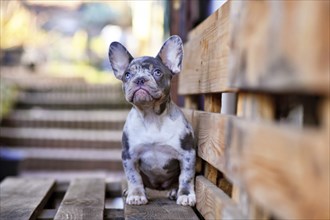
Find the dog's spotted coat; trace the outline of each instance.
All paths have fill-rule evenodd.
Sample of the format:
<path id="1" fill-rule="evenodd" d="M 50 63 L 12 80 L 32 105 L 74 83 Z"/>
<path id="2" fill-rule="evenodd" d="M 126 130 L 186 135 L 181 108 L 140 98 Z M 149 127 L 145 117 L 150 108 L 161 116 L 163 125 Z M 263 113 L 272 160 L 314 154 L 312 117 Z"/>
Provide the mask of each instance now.
<path id="1" fill-rule="evenodd" d="M 124 127 L 122 141 L 122 160 L 128 183 L 126 203 L 134 205 L 146 204 L 148 200 L 145 191 L 145 187 L 161 190 L 169 190 L 169 198 L 176 199 L 177 204 L 195 206 L 196 198 L 194 190 L 195 160 L 195 147 L 193 130 L 181 111 L 171 100 L 170 95 L 170 83 L 173 76 L 181 71 L 181 66 L 183 54 L 183 48 L 181 39 L 177 36 L 171 36 L 164 44 L 156 57 L 150 57 L 146 56 L 134 59 L 123 45 L 117 42 L 113 42 L 110 46 L 109 51 L 109 57 L 115 76 L 123 82 L 123 89 L 127 101 L 134 105 L 128 116 Z"/>

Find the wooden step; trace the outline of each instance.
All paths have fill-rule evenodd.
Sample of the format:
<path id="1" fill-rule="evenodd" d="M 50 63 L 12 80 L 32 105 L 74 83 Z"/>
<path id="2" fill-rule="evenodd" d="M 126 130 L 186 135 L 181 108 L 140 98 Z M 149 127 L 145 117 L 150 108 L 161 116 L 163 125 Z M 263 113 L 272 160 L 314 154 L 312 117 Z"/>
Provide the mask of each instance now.
<path id="1" fill-rule="evenodd" d="M 131 107 L 124 98 L 122 92 L 104 93 L 88 93 L 66 92 L 22 92 L 18 95 L 16 107 L 21 108 L 26 108 L 41 107 L 45 108 L 66 109 L 93 109 L 97 108 L 106 109 L 123 109 Z"/>
<path id="2" fill-rule="evenodd" d="M 24 90 L 30 92 L 66 92 L 87 93 L 115 93 L 120 92 L 121 94 L 122 89 L 120 83 L 115 85 L 109 84 L 95 84 L 81 83 L 77 82 L 72 84 L 71 82 L 59 82 L 57 83 L 40 84 L 31 84 L 27 86 L 23 87 Z"/>
<path id="3" fill-rule="evenodd" d="M 110 181 L 117 181 L 119 182 L 126 178 L 124 173 L 123 171 L 119 171 L 97 170 L 73 170 L 75 169 L 69 170 L 45 170 L 39 169 L 41 170 L 23 170 L 19 172 L 19 177 L 38 178 L 50 178 L 55 179 L 62 182 L 63 181 L 69 181 L 78 178 L 102 178 L 106 179 Z M 121 194 L 122 193 L 118 194 L 120 196 Z"/>
<path id="4" fill-rule="evenodd" d="M 24 171 L 43 170 L 97 170 L 118 171 L 122 171 L 121 153 L 121 149 L 100 150 L 78 149 L 64 149 L 44 148 L 22 147 L 8 148 L 4 147 L 0 147 L 0 156 L 3 158 L 15 158 L 20 160 L 19 169 L 20 172 Z"/>
<path id="5" fill-rule="evenodd" d="M 84 110 L 62 110 L 30 109 L 28 110 L 16 110 L 1 122 L 2 126 L 9 127 L 43 127 L 66 128 L 93 129 L 122 130 L 125 121 L 129 110 L 109 110 L 105 111 L 99 110 L 92 110 L 88 111 Z"/>
<path id="6" fill-rule="evenodd" d="M 6 146 L 14 146 L 37 147 L 45 147 L 68 148 L 89 148 L 87 149 L 99 148 L 108 149 L 121 148 L 121 141 L 122 131 L 117 131 L 109 130 L 111 131 L 97 130 L 69 129 L 43 128 L 15 128 L 1 127 L 0 137 L 0 141 L 1 145 Z"/>

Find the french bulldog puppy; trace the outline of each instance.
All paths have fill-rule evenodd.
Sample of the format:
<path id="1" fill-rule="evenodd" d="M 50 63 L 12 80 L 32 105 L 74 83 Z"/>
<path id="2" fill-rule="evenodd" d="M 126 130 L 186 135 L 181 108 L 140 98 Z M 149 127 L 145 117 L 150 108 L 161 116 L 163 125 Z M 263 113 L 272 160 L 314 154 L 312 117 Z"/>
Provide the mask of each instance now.
<path id="1" fill-rule="evenodd" d="M 195 146 L 193 129 L 181 111 L 180 108 L 171 101 L 170 92 L 171 80 L 173 76 L 180 73 L 183 56 L 183 46 L 180 37 L 176 36 L 171 36 L 163 45 L 156 57 L 145 56 L 134 59 L 124 46 L 117 42 L 110 43 L 109 52 L 109 59 L 115 76 L 122 81 L 122 85 L 126 100 L 133 105 L 124 126 L 122 140 L 122 161 L 128 184 L 126 203 L 132 205 L 142 205 L 148 202 L 145 190 L 145 187 L 158 190 L 169 190 L 169 199 L 176 199 L 177 204 L 185 206 L 194 206 L 196 202 L 194 187 L 195 164 L 196 158 Z"/>

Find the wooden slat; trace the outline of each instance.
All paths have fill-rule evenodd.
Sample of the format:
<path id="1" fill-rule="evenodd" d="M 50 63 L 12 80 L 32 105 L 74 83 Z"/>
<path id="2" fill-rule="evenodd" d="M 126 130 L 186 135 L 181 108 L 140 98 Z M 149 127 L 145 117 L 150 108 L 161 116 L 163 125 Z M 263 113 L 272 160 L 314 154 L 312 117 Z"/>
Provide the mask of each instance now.
<path id="1" fill-rule="evenodd" d="M 329 1 L 232 1 L 230 21 L 231 25 L 230 42 L 231 47 L 230 64 L 230 74 L 229 85 L 236 88 L 276 92 L 293 92 L 316 93 L 329 95 L 329 56 L 330 52 L 329 31 Z"/>
<path id="2" fill-rule="evenodd" d="M 218 188 L 204 177 L 202 176 L 196 176 L 196 196 L 197 200 L 196 207 L 197 209 L 202 215 L 205 219 L 246 219 L 240 212 L 237 208 L 234 203 L 222 190 Z"/>
<path id="3" fill-rule="evenodd" d="M 243 93 L 239 93 L 238 98 L 238 102 L 237 115 L 241 117 L 256 121 L 271 121 L 274 119 L 275 111 L 274 101 L 268 96 L 263 94 Z M 233 189 L 234 193 L 233 199 L 238 205 L 244 214 L 250 218 L 248 219 L 255 219 L 266 220 L 270 219 L 269 215 L 258 205 L 251 198 L 243 187 L 234 183 Z"/>
<path id="4" fill-rule="evenodd" d="M 281 218 L 288 219 L 328 219 L 329 217 L 329 162 L 329 138 L 327 132 L 316 129 L 294 130 L 289 126 L 276 126 L 237 120 L 229 123 L 227 137 L 225 154 L 226 156 L 225 169 L 231 180 L 245 188 L 248 193 L 257 203 Z"/>
<path id="5" fill-rule="evenodd" d="M 13 178 L 7 178 L 1 183 L 0 188 L 0 219 L 4 220 L 8 219 L 9 220 L 15 219 L 16 220 L 36 219 L 39 213 L 47 201 L 52 191 L 53 191 L 55 182 L 51 179 L 47 179 Z"/>
<path id="6" fill-rule="evenodd" d="M 89 179 L 76 179 L 71 183 L 67 192 L 64 198 L 54 219 L 56 220 L 71 219 L 85 219 L 87 220 L 92 219 L 96 220 L 99 219 L 103 219 L 104 215 L 105 189 L 105 184 L 104 179 Z"/>
<path id="7" fill-rule="evenodd" d="M 225 139 L 226 131 L 225 127 L 229 118 L 232 116 L 226 116 L 214 113 L 198 112 L 194 112 L 194 117 L 197 117 L 196 121 L 198 121 L 198 128 L 197 132 L 198 146 L 198 156 L 209 163 L 220 171 L 225 171 L 224 166 L 224 161 Z"/>
<path id="8" fill-rule="evenodd" d="M 125 205 L 124 211 L 125 219 L 128 220 L 140 220 L 145 219 L 143 220 L 162 219 L 178 219 L 197 220 L 199 219 L 191 207 L 187 206 L 181 206 L 176 204 L 176 201 L 171 200 L 167 198 L 164 198 L 164 195 L 160 195 L 159 192 L 152 191 L 148 191 L 148 204 L 143 206 Z"/>
<path id="9" fill-rule="evenodd" d="M 192 94 L 231 91 L 231 89 L 227 86 L 228 72 L 229 40 L 229 15 L 230 5 L 228 1 L 222 5 L 223 6 L 210 16 L 189 34 L 189 39 L 184 46 L 185 54 L 183 62 L 183 69 L 179 77 L 179 94 Z"/>
<path id="10" fill-rule="evenodd" d="M 227 176 L 236 184 L 243 187 L 256 202 L 281 218 L 308 218 L 312 219 L 329 217 L 329 199 L 326 195 L 329 195 L 329 142 L 327 129 L 296 129 L 292 126 L 261 123 L 262 122 L 251 122 L 230 116 L 226 116 L 219 114 L 194 111 L 192 121 L 199 121 L 196 130 L 198 141 L 198 155 Z"/>

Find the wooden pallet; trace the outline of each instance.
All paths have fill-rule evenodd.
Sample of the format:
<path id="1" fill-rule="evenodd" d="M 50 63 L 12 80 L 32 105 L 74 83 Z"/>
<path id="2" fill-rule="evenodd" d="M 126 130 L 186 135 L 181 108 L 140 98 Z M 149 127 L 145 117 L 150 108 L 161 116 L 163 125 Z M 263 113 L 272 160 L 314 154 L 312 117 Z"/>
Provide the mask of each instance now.
<path id="1" fill-rule="evenodd" d="M 175 202 L 165 198 L 159 198 L 160 194 L 156 192 L 151 192 L 149 204 L 142 207 L 132 206 L 127 206 L 123 209 L 121 197 L 121 182 L 107 182 L 103 179 L 99 178 L 85 178 L 75 179 L 70 182 L 57 182 L 52 179 L 20 178 L 6 178 L 0 185 L 1 192 L 0 197 L 0 218 L 4 220 L 36 219 L 40 220 L 79 219 L 93 220 L 126 219 L 187 219 L 191 220 L 198 219 L 192 208 L 179 206 Z"/>

